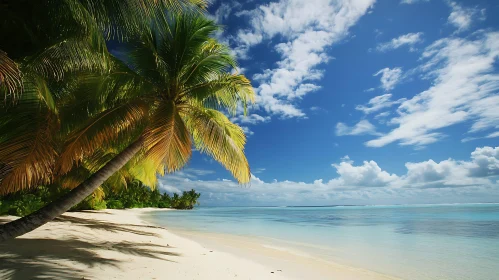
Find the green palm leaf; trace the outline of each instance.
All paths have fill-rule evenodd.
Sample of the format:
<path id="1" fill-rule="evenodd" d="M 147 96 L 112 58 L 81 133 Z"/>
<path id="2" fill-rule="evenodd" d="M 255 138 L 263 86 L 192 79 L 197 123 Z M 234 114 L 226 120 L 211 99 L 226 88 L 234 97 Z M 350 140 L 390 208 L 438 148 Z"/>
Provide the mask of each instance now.
<path id="1" fill-rule="evenodd" d="M 200 152 L 205 153 L 211 156 L 229 170 L 240 183 L 248 183 L 251 175 L 249 165 L 244 154 L 244 146 L 246 142 L 246 138 L 243 131 L 240 127 L 233 123 L 223 114 L 218 111 L 204 108 L 200 108 L 196 106 L 191 106 L 183 116 L 193 136 L 195 146 Z"/>

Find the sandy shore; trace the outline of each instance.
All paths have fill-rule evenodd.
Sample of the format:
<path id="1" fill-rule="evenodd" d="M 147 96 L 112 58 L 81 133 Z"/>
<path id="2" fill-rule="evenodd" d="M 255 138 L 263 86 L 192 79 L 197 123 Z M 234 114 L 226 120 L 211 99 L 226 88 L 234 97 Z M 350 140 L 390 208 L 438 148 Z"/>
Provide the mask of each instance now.
<path id="1" fill-rule="evenodd" d="M 24 236 L 0 245 L 0 279 L 211 279 L 215 280 L 232 279 L 327 279 L 369 280 L 396 279 L 368 271 L 344 266 L 270 246 L 261 245 L 255 240 L 232 236 L 191 232 L 179 232 L 173 233 L 167 229 L 147 224 L 139 217 L 149 209 L 139 210 L 109 210 L 94 212 L 67 213 L 58 219 Z M 15 217 L 0 217 L 1 224 Z"/>

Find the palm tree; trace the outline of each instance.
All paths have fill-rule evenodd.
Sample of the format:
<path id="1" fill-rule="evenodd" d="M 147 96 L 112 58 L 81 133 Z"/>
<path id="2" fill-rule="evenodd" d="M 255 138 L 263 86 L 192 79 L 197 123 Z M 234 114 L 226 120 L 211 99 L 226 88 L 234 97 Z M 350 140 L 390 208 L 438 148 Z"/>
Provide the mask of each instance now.
<path id="1" fill-rule="evenodd" d="M 37 228 L 61 214 L 85 198 L 128 163 L 147 165 L 150 172 L 163 174 L 181 169 L 190 158 L 193 145 L 201 152 L 209 155 L 226 167 L 240 183 L 247 183 L 250 178 L 249 166 L 243 151 L 246 140 L 243 130 L 228 119 L 224 113 L 236 114 L 241 107 L 245 112 L 247 103 L 253 101 L 254 95 L 250 82 L 242 75 L 228 73 L 237 66 L 229 49 L 210 37 L 219 28 L 213 22 L 201 16 L 184 14 L 180 16 L 165 16 L 155 22 L 139 36 L 118 51 L 123 62 L 111 57 L 111 70 L 103 75 L 83 75 L 74 86 L 69 86 L 72 98 L 78 100 L 75 108 L 71 102 L 61 110 L 61 126 L 70 131 L 63 136 L 66 140 L 61 152 L 55 155 L 55 169 L 46 168 L 56 176 L 68 174 L 88 158 L 100 153 L 104 149 L 118 145 L 126 146 L 96 172 L 66 195 L 32 214 L 0 226 L 0 240 L 16 237 Z M 76 121 L 70 112 L 82 107 L 88 116 L 82 124 L 67 124 L 66 119 Z M 19 181 L 19 188 L 33 187 L 31 182 Z M 95 106 L 95 96 L 102 103 Z"/>
<path id="2" fill-rule="evenodd" d="M 178 208 L 180 206 L 181 200 L 181 199 L 178 193 L 174 193 L 172 197 L 171 198 L 171 207 L 174 208 Z"/>
<path id="3" fill-rule="evenodd" d="M 194 189 L 189 190 L 191 191 L 186 192 L 189 198 L 189 209 L 191 209 L 195 206 L 194 205 L 198 204 L 198 199 L 200 198 L 201 194 L 196 192 Z"/>

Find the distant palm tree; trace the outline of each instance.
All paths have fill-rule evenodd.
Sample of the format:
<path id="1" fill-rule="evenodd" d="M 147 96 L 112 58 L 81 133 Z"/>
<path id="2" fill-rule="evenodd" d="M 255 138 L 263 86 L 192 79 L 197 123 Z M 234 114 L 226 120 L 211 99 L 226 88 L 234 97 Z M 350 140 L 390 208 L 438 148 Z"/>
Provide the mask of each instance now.
<path id="1" fill-rule="evenodd" d="M 53 158 L 46 162 L 43 154 L 37 154 L 38 158 L 25 165 L 24 170 L 47 171 L 50 177 L 68 174 L 88 158 L 93 157 L 107 147 L 116 146 L 124 148 L 86 180 L 62 198 L 25 217 L 0 226 L 0 240 L 16 237 L 32 230 L 53 219 L 84 199 L 133 158 L 132 164 L 146 165 L 149 171 L 172 172 L 181 169 L 190 158 L 193 144 L 200 152 L 207 153 L 226 167 L 241 184 L 250 180 L 249 166 L 243 151 L 246 139 L 243 130 L 228 119 L 220 110 L 235 114 L 239 108 L 245 109 L 248 102 L 253 101 L 253 90 L 249 81 L 243 75 L 227 73 L 236 66 L 228 48 L 209 37 L 219 28 L 213 23 L 200 15 L 162 16 L 148 28 L 143 30 L 143 34 L 119 52 L 123 62 L 109 56 L 109 71 L 99 75 L 91 74 L 78 76 L 75 83 L 69 83 L 60 91 L 70 97 L 63 98 L 61 124 L 63 130 L 69 131 L 65 137 L 66 141 L 60 153 L 49 151 Z M 41 181 L 36 176 L 30 181 L 22 180 L 23 176 L 19 174 L 18 189 L 34 186 Z M 1 142 L 11 144 L 11 152 L 22 149 L 11 138 Z M 7 174 L 1 183 L 4 188 L 5 178 L 11 174 L 13 168 L 1 158 Z M 78 125 L 71 124 L 68 119 L 75 121 Z M 9 152 L 0 148 L 0 154 Z M 50 162 L 55 160 L 55 170 Z"/>
<path id="2" fill-rule="evenodd" d="M 171 207 L 174 208 L 179 208 L 181 203 L 181 199 L 178 193 L 174 193 L 171 199 Z"/>
<path id="3" fill-rule="evenodd" d="M 197 204 L 199 204 L 198 199 L 200 198 L 201 194 L 196 192 L 194 189 L 191 189 L 191 190 L 187 192 L 187 194 L 189 198 L 189 209 L 191 209 Z"/>

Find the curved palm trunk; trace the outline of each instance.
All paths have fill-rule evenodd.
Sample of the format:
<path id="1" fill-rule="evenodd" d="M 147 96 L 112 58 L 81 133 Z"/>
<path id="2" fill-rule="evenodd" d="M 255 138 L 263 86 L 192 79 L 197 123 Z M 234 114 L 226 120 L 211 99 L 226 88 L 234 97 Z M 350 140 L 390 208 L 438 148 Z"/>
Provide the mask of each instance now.
<path id="1" fill-rule="evenodd" d="M 97 172 L 92 175 L 84 182 L 79 185 L 70 192 L 61 198 L 52 202 L 33 213 L 24 217 L 2 225 L 0 225 L 0 242 L 20 236 L 33 230 L 52 220 L 83 200 L 102 184 L 108 178 L 124 166 L 142 147 L 143 141 L 142 137 L 133 143 L 111 160 Z"/>

